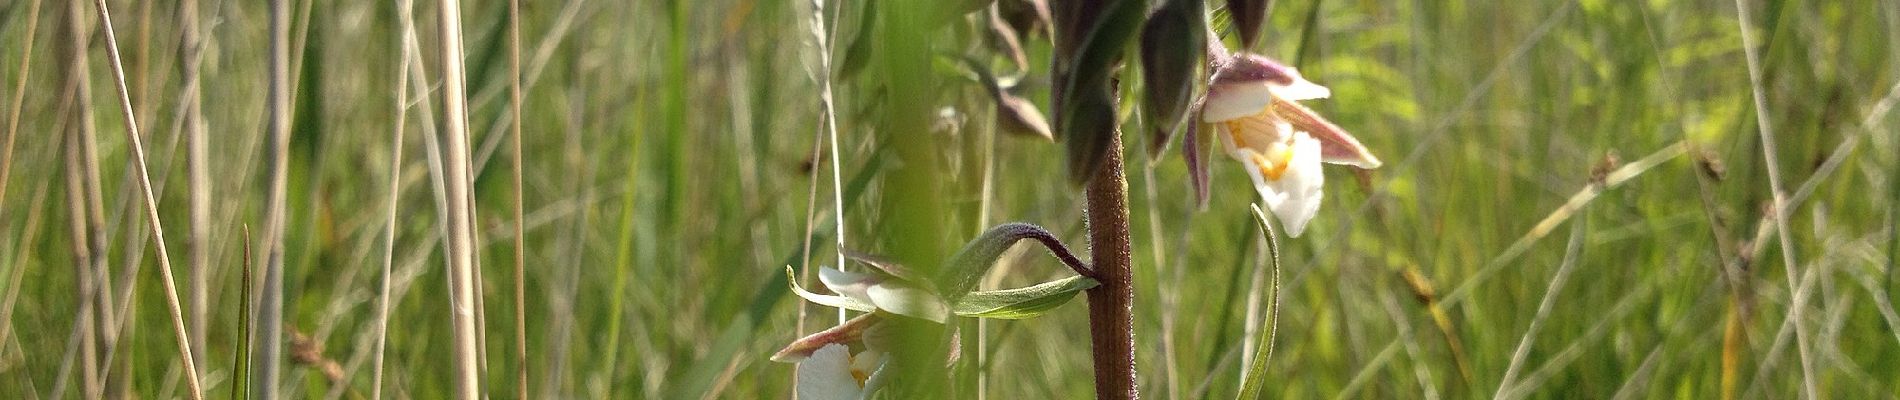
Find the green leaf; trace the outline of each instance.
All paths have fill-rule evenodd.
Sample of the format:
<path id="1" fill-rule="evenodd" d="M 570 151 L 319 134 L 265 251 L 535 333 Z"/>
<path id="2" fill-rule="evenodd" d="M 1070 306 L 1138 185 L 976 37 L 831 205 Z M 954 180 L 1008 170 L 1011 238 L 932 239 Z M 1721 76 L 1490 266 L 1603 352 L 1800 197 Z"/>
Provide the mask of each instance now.
<path id="1" fill-rule="evenodd" d="M 787 281 L 792 291 L 798 296 L 814 303 L 837 308 L 842 308 L 865 312 L 871 312 L 877 310 L 874 305 L 852 298 L 843 296 L 819 294 L 811 292 L 799 285 L 798 280 L 792 268 L 786 265 Z"/>
<path id="2" fill-rule="evenodd" d="M 1277 328 L 1279 305 L 1279 285 L 1280 275 L 1277 239 L 1270 227 L 1266 216 L 1257 205 L 1252 205 L 1252 213 L 1267 243 L 1270 258 L 1271 276 L 1271 287 L 1269 292 L 1268 329 L 1262 332 L 1248 369 L 1244 375 L 1241 389 L 1236 399 L 1257 399 L 1262 397 L 1266 379 L 1267 365 L 1271 359 L 1274 341 L 1277 334 Z"/>
<path id="3" fill-rule="evenodd" d="M 1079 274 L 1088 274 L 1088 267 L 1072 253 L 1070 249 L 1051 233 L 1040 227 L 1025 223 L 1013 222 L 998 225 L 989 229 L 968 243 L 947 262 L 938 282 L 938 286 L 946 300 L 955 303 L 963 296 L 976 288 L 978 282 L 1005 252 L 1017 242 L 1026 239 L 1033 239 L 1047 248 L 1052 255 Z"/>
<path id="4" fill-rule="evenodd" d="M 1024 288 L 973 292 L 962 298 L 953 308 L 955 314 L 966 317 L 1001 319 L 1025 319 L 1038 316 L 1067 303 L 1077 293 L 1098 286 L 1099 282 L 1091 278 L 1077 275 Z"/>

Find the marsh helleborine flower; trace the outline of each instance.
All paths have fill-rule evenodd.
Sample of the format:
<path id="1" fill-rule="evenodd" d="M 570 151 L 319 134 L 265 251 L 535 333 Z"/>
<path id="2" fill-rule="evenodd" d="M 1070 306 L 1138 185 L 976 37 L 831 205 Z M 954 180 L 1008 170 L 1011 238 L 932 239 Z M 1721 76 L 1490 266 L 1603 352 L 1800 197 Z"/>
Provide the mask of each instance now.
<path id="1" fill-rule="evenodd" d="M 1229 156 L 1242 163 L 1266 205 L 1282 223 L 1289 236 L 1298 237 L 1318 210 L 1324 177 L 1320 169 L 1320 163 L 1345 164 L 1367 169 L 1376 168 L 1381 164 L 1355 137 L 1296 102 L 1329 97 L 1329 89 L 1306 80 L 1294 69 L 1262 56 L 1248 53 L 1237 53 L 1220 63 L 1212 78 L 1202 110 L 1202 123 L 1211 124 Z"/>
<path id="2" fill-rule="evenodd" d="M 865 314 L 830 329 L 812 334 L 793 342 L 772 357 L 772 361 L 796 363 L 795 389 L 800 399 L 821 400 L 855 400 L 865 398 L 879 386 L 888 357 L 876 337 L 883 335 L 878 314 Z"/>

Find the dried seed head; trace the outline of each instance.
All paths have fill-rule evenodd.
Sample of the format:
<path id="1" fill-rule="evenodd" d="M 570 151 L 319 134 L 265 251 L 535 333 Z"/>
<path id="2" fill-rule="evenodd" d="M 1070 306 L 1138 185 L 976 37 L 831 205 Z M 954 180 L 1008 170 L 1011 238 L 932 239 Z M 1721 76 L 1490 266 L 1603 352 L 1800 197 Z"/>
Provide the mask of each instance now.
<path id="1" fill-rule="evenodd" d="M 1725 163 L 1721 160 L 1717 154 L 1709 150 L 1703 149 L 1695 153 L 1697 166 L 1700 173 L 1704 176 L 1714 181 L 1719 182 L 1725 179 L 1726 175 L 1726 168 Z"/>
<path id="2" fill-rule="evenodd" d="M 1596 164 L 1591 167 L 1590 174 L 1590 180 L 1592 185 L 1602 186 L 1606 184 L 1607 176 L 1621 166 L 1620 159 L 1615 151 L 1611 150 L 1605 154 Z"/>

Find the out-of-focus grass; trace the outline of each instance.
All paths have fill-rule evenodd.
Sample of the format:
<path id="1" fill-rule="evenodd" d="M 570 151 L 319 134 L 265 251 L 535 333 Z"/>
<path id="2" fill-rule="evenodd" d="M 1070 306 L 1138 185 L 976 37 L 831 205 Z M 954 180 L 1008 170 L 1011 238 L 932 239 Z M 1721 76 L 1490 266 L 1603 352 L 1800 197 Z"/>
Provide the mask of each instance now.
<path id="1" fill-rule="evenodd" d="M 1813 193 L 1789 212 L 1799 286 L 1788 284 L 1778 244 L 1756 230 L 1771 202 L 1734 4 L 1723 1 L 1584 2 L 1276 2 L 1262 52 L 1295 63 L 1335 95 L 1313 106 L 1359 136 L 1387 165 L 1365 174 L 1334 167 L 1321 215 L 1302 238 L 1283 239 L 1284 299 L 1268 391 L 1276 397 L 1684 397 L 1717 398 L 1728 373 L 1742 398 L 1791 398 L 1801 392 L 1800 362 L 1786 319 L 1797 286 L 1808 289 L 1802 314 L 1819 391 L 1828 399 L 1900 396 L 1900 342 L 1890 299 L 1900 198 L 1900 140 L 1892 113 L 1870 115 L 1900 78 L 1900 3 L 1885 0 L 1749 2 L 1760 39 L 1766 101 L 1789 191 L 1811 186 Z M 830 162 L 841 166 L 848 245 L 863 250 L 949 249 L 987 222 L 1024 221 L 1046 226 L 1072 244 L 1083 244 L 1079 190 L 1065 183 L 1059 145 L 1003 135 L 986 148 L 992 112 L 978 89 L 940 61 L 932 69 L 895 68 L 894 48 L 988 55 L 967 20 L 930 34 L 921 26 L 876 27 L 906 35 L 861 36 L 863 2 L 832 3 L 836 62 L 868 64 L 835 79 L 840 154 L 810 158 L 821 118 L 807 3 L 742 0 L 608 2 L 571 0 L 523 3 L 524 131 L 530 393 L 546 398 L 774 398 L 789 395 L 792 368 L 764 358 L 797 335 L 798 301 L 783 291 L 783 265 L 833 260 Z M 423 399 L 449 395 L 449 328 L 438 222 L 421 134 L 409 135 L 403 169 L 388 171 L 389 135 L 397 122 L 427 135 L 419 108 L 395 122 L 399 25 L 388 2 L 293 2 L 294 110 L 285 282 L 287 331 L 312 334 L 325 357 L 344 363 L 346 382 L 330 382 L 301 363 L 288 366 L 286 395 L 366 396 L 387 181 L 401 182 L 386 380 L 389 392 Z M 1195 213 L 1178 155 L 1153 165 L 1130 153 L 1141 388 L 1151 398 L 1227 397 L 1237 390 L 1248 285 L 1261 253 L 1246 207 L 1258 198 L 1228 161 L 1215 160 L 1210 208 Z M 66 206 L 32 202 L 42 189 L 63 200 L 62 58 L 61 12 L 50 4 L 40 15 L 8 197 L 0 200 L 0 277 L 22 268 L 0 347 L 0 397 L 51 394 L 78 309 Z M 260 2 L 206 2 L 204 97 L 212 167 L 212 318 L 202 364 L 209 393 L 227 393 L 234 370 L 242 225 L 262 226 L 266 9 Z M 486 300 L 487 390 L 513 394 L 510 187 L 506 154 L 506 3 L 473 1 L 464 9 L 477 215 Z M 165 221 L 187 221 L 183 147 L 175 144 L 178 82 L 173 2 L 111 1 Z M 1082 304 L 1039 319 L 987 323 L 982 366 L 965 357 L 993 398 L 1083 397 L 1092 391 Z M 141 226 L 122 126 L 103 59 L 97 39 L 91 68 L 113 276 L 123 269 Z M 130 389 L 149 398 L 179 395 L 179 366 L 154 268 L 142 268 L 122 360 L 131 364 Z M 1690 150 L 1605 191 L 1562 223 L 1581 224 L 1577 264 L 1532 338 L 1524 335 L 1565 255 L 1564 236 L 1532 229 L 1606 168 L 1606 153 L 1630 162 L 1679 143 Z M 911 141 L 936 150 L 934 232 L 917 232 L 899 208 Z M 0 3 L 0 64 L 10 91 L 24 45 L 28 0 Z M 1014 287 L 1067 273 L 1036 250 L 1007 257 L 988 284 Z M 1032 67 L 1017 92 L 1046 105 L 1048 41 L 1040 32 L 1026 39 Z M 917 111 L 944 108 L 962 115 L 962 130 L 944 134 L 916 124 Z M 1442 324 L 1401 273 L 1412 270 L 1435 289 Z M 421 46 L 436 47 L 433 7 L 418 7 Z M 1499 388 L 1521 341 L 1529 348 L 1509 387 Z M 806 328 L 836 322 L 832 311 L 813 307 Z M 1723 326 L 1738 317 L 1742 334 L 1726 346 Z M 1722 281 L 1726 266 L 1748 282 L 1739 290 Z M 424 56 L 429 78 L 440 79 L 440 59 Z M 1719 180 L 1697 177 L 1713 165 L 1724 171 Z M 1740 361 L 1725 373 L 1724 352 Z M 1529 235 L 1520 255 L 1506 251 Z"/>

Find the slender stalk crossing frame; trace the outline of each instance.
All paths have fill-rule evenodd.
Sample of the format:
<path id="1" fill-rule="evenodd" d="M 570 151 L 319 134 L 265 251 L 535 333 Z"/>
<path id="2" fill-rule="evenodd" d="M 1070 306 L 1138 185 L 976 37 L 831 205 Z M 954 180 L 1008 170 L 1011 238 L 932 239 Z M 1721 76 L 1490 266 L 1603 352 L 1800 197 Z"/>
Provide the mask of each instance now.
<path id="1" fill-rule="evenodd" d="M 141 136 L 126 84 L 124 68 L 110 16 L 105 0 L 95 0 L 94 4 L 100 16 L 100 28 L 105 34 L 105 41 L 125 123 L 128 140 L 131 145 L 132 159 L 139 174 L 139 181 L 147 221 L 153 235 L 155 251 L 160 265 L 162 282 L 182 362 L 189 397 L 195 400 L 202 400 L 202 389 L 194 362 L 190 339 L 185 325 L 169 255 L 165 245 L 163 226 L 160 219 L 148 169 Z"/>

